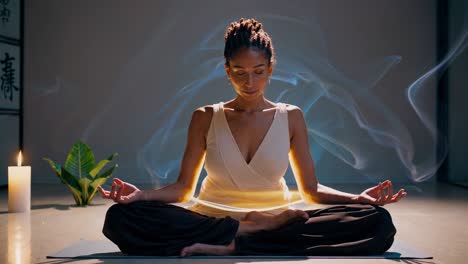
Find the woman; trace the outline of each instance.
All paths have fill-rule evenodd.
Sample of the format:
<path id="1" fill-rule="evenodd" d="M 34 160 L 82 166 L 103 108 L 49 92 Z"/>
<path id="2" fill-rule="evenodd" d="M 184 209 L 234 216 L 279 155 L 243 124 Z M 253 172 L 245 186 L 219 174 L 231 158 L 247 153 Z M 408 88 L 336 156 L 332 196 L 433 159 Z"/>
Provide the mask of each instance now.
<path id="1" fill-rule="evenodd" d="M 241 19 L 230 24 L 225 35 L 225 73 L 238 96 L 227 102 L 202 107 L 194 111 L 189 126 L 187 144 L 177 182 L 156 190 L 140 190 L 132 184 L 114 178 L 110 192 L 98 187 L 102 197 L 118 202 L 108 210 L 102 232 L 125 253 L 145 255 L 237 254 L 252 255 L 268 254 L 295 255 L 332 255 L 381 254 L 391 246 L 396 231 L 388 212 L 379 206 L 398 201 L 407 194 L 402 188 L 394 195 L 391 182 L 386 181 L 368 189 L 357 195 L 338 191 L 318 183 L 314 171 L 313 161 L 309 149 L 306 125 L 301 109 L 293 105 L 270 102 L 263 95 L 272 74 L 275 62 L 274 49 L 270 37 L 263 29 L 262 24 L 254 19 Z M 302 198 L 305 202 L 328 204 L 349 204 L 308 211 L 292 210 L 286 207 L 291 198 L 283 177 L 290 163 Z M 192 200 L 203 164 L 208 174 L 204 181 L 195 205 L 187 209 L 168 204 Z M 262 212 L 254 211 L 258 208 L 263 208 Z"/>

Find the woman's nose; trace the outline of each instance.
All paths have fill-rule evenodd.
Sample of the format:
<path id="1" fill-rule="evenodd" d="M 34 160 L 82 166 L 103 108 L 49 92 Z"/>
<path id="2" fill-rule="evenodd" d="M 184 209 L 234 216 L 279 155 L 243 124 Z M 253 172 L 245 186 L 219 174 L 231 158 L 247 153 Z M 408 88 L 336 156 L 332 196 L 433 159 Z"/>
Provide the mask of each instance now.
<path id="1" fill-rule="evenodd" d="M 251 87 L 253 85 L 254 77 L 252 74 L 248 74 L 246 77 L 245 85 L 248 87 Z"/>

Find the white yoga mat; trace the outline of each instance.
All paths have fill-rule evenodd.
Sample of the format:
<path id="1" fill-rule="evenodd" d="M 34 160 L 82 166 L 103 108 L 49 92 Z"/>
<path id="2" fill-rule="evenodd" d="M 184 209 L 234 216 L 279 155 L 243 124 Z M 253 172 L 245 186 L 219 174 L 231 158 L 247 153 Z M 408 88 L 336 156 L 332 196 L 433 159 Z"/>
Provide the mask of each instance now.
<path id="1" fill-rule="evenodd" d="M 117 246 L 108 240 L 82 240 L 51 255 L 46 258 L 76 259 L 123 259 L 127 258 L 134 259 L 163 259 L 180 258 L 177 256 L 129 256 L 121 253 Z M 191 256 L 185 258 L 206 259 L 281 259 L 432 259 L 431 256 L 412 247 L 407 245 L 400 241 L 395 241 L 391 248 L 384 255 L 364 256 L 231 256 Z"/>

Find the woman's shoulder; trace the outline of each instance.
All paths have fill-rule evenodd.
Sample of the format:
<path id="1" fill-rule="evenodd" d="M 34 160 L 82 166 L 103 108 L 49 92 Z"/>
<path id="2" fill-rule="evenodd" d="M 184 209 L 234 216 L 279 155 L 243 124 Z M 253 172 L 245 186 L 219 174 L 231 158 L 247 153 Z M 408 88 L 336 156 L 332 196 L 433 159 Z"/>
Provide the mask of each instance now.
<path id="1" fill-rule="evenodd" d="M 277 104 L 283 104 L 288 112 L 300 110 L 300 107 L 297 106 L 289 103 L 281 103 L 283 102 Z"/>
<path id="2" fill-rule="evenodd" d="M 192 121 L 195 122 L 200 123 L 198 124 L 209 126 L 210 123 L 213 115 L 214 110 L 214 106 L 212 105 L 204 105 L 206 106 L 202 106 L 195 109 L 192 114 Z"/>
<path id="3" fill-rule="evenodd" d="M 303 112 L 301 108 L 295 105 L 291 104 L 286 104 L 285 102 L 285 107 L 287 111 L 289 132 L 290 138 L 291 141 L 295 134 L 298 129 L 304 129 L 306 125 L 305 126 L 305 121 Z"/>
<path id="4" fill-rule="evenodd" d="M 284 106 L 288 114 L 288 118 L 294 120 L 298 118 L 299 118 L 303 117 L 303 113 L 302 109 L 298 106 L 292 104 L 286 103 L 282 103 Z"/>

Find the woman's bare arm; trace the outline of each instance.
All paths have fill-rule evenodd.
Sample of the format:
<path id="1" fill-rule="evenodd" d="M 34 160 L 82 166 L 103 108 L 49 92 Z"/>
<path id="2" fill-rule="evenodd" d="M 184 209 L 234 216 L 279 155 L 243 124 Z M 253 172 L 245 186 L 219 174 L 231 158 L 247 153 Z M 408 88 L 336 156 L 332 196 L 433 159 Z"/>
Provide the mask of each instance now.
<path id="1" fill-rule="evenodd" d="M 288 107 L 288 114 L 290 137 L 290 147 L 289 158 L 291 167 L 298 186 L 298 189 L 302 197 L 306 202 L 313 203 L 318 203 L 318 182 L 315 173 L 315 169 L 313 160 L 309 150 L 307 129 L 303 115 L 302 110 L 299 108 L 292 105 Z"/>
<path id="2" fill-rule="evenodd" d="M 291 135 L 290 154 L 289 152 L 290 162 L 301 195 L 306 202 L 313 203 L 329 204 L 362 203 L 381 205 L 396 202 L 407 195 L 403 188 L 393 195 L 393 190 L 392 183 L 388 180 L 373 187 L 369 188 L 358 194 L 353 194 L 337 190 L 318 183 L 312 158 L 309 149 L 307 128 L 302 110 L 294 106 L 290 106 L 288 113 L 289 123 Z"/>
<path id="3" fill-rule="evenodd" d="M 100 186 L 97 187 L 103 198 L 115 200 L 113 201 L 125 204 L 141 200 L 149 200 L 170 203 L 189 201 L 193 196 L 195 189 L 204 161 L 206 150 L 206 134 L 208 130 L 212 115 L 212 111 L 207 111 L 207 107 L 202 107 L 193 112 L 191 121 L 189 126 L 186 146 L 179 175 L 176 182 L 159 189 L 145 190 L 141 190 L 134 185 L 116 178 L 114 180 L 110 191 L 107 191 Z"/>
<path id="4" fill-rule="evenodd" d="M 198 179 L 203 166 L 206 152 L 206 136 L 210 123 L 212 115 L 212 111 L 207 111 L 205 107 L 201 107 L 193 112 L 191 121 L 189 126 L 186 146 L 182 160 L 180 172 L 177 181 L 174 183 L 158 189 L 143 191 L 143 200 L 152 200 L 170 203 L 177 202 L 183 202 L 188 201 L 193 197 Z"/>

